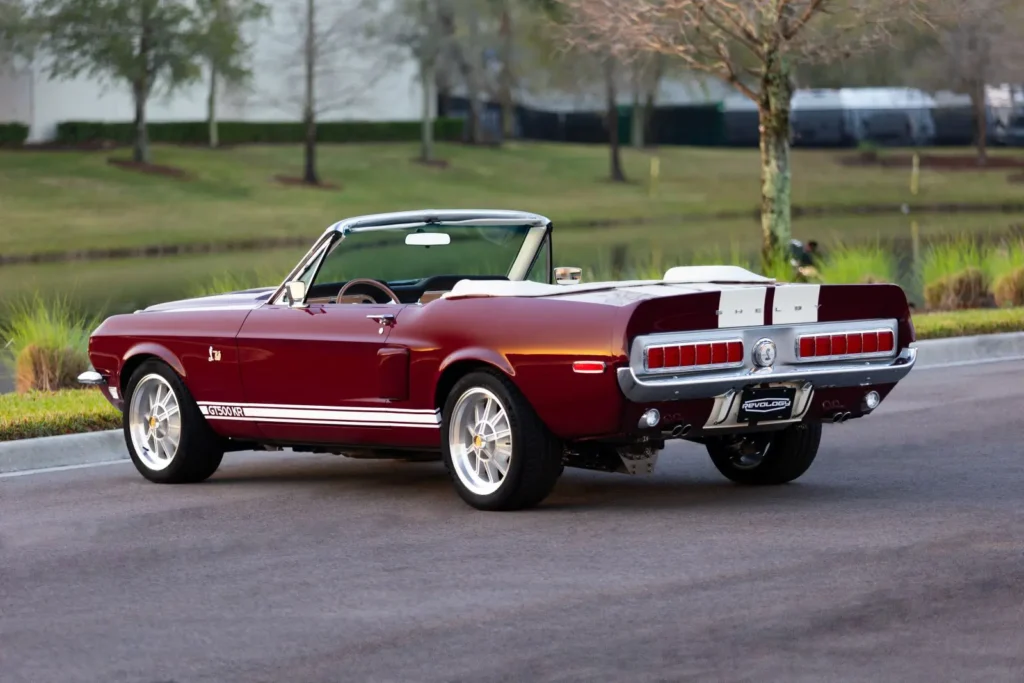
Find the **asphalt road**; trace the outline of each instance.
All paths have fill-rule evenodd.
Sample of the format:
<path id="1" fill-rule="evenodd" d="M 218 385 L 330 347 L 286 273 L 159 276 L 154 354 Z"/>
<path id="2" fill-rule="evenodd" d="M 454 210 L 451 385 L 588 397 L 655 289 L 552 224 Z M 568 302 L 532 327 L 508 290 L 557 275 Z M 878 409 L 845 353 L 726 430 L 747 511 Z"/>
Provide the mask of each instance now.
<path id="1" fill-rule="evenodd" d="M 800 482 L 768 491 L 728 485 L 696 446 L 672 447 L 649 479 L 568 470 L 548 504 L 527 513 L 489 514 L 473 511 L 458 501 L 438 464 L 375 463 L 283 454 L 234 456 L 208 484 L 167 488 L 145 483 L 128 464 L 0 479 L 0 679 L 5 683 L 92 682 L 561 681 L 1022 681 L 1024 675 L 1024 368 L 1019 362 L 912 373 L 874 417 L 827 428 L 819 460 Z"/>

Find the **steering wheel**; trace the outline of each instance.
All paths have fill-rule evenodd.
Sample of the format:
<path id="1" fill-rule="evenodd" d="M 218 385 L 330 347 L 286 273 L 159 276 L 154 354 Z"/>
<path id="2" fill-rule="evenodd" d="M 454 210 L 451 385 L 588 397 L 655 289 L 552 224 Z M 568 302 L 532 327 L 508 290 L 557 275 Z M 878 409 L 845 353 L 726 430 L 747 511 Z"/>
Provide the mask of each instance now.
<path id="1" fill-rule="evenodd" d="M 337 298 L 344 296 L 349 289 L 356 285 L 368 285 L 374 287 L 388 296 L 392 303 L 399 304 L 400 302 L 396 294 L 391 289 L 381 282 L 372 279 L 364 278 L 351 280 L 342 287 L 338 293 Z"/>

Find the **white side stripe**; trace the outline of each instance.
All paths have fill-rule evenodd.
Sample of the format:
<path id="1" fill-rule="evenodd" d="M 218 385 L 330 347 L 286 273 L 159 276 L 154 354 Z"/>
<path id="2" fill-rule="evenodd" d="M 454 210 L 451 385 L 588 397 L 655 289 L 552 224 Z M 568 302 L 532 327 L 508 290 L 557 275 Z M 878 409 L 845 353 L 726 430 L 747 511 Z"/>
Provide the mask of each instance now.
<path id="1" fill-rule="evenodd" d="M 798 284 L 776 286 L 773 307 L 773 316 L 772 320 L 774 325 L 787 324 L 812 323 L 818 322 L 818 309 L 820 290 L 820 285 Z"/>
<path id="2" fill-rule="evenodd" d="M 765 325 L 765 313 L 766 287 L 747 287 L 734 289 L 722 289 L 720 296 L 718 323 L 718 328 L 727 328 Z"/>
<path id="3" fill-rule="evenodd" d="M 330 406 L 312 406 L 221 403 L 204 402 L 198 404 L 203 415 L 210 419 L 237 421 L 257 421 L 264 422 L 350 426 L 413 427 L 437 428 L 440 422 L 440 410 L 422 410 L 375 408 L 342 408 Z"/>

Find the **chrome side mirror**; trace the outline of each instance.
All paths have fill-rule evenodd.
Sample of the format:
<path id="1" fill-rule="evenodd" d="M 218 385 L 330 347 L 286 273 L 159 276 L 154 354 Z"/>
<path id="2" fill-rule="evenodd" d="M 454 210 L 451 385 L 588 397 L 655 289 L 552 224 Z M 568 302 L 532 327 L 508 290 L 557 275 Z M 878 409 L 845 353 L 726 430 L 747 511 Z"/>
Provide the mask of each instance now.
<path id="1" fill-rule="evenodd" d="M 306 286 L 305 282 L 298 280 L 286 282 L 285 291 L 285 299 L 289 306 L 293 308 L 305 308 Z"/>
<path id="2" fill-rule="evenodd" d="M 582 269 L 577 267 L 556 267 L 554 271 L 555 282 L 560 285 L 568 285 L 580 283 L 582 275 Z"/>

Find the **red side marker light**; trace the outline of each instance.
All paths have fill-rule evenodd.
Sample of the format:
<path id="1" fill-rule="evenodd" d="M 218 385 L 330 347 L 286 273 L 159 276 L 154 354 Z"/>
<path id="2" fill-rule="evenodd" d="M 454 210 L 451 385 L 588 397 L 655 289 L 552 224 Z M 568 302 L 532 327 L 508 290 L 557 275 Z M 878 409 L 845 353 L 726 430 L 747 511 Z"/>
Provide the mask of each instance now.
<path id="1" fill-rule="evenodd" d="M 580 374 L 599 374 L 604 372 L 605 367 L 605 363 L 600 361 L 575 361 L 573 364 L 573 371 Z"/>

